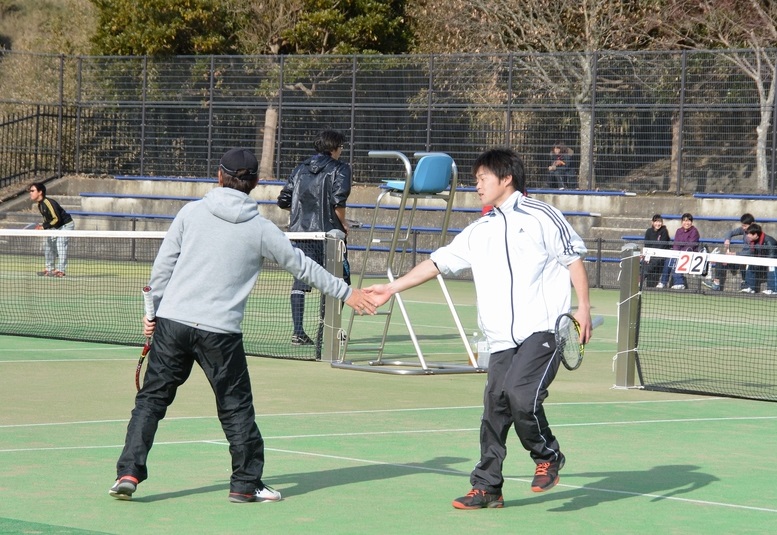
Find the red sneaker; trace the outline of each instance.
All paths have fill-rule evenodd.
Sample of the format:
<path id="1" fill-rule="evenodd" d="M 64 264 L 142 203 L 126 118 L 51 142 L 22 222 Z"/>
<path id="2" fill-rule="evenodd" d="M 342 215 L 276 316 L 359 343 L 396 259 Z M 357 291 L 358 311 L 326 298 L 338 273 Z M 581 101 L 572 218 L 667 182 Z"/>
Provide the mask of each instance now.
<path id="1" fill-rule="evenodd" d="M 559 470 L 565 465 L 565 458 L 563 454 L 559 453 L 558 459 L 555 461 L 540 463 L 536 465 L 535 475 L 532 481 L 531 490 L 535 492 L 544 492 L 554 487 L 559 482 Z"/>

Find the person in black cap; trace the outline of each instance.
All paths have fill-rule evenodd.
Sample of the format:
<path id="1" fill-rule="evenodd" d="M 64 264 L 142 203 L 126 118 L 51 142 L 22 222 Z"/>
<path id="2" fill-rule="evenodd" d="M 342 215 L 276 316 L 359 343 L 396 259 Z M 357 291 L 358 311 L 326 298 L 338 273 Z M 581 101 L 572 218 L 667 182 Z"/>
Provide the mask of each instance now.
<path id="1" fill-rule="evenodd" d="M 345 135 L 333 130 L 324 130 L 317 137 L 314 143 L 314 147 L 317 153 L 300 164 L 294 169 L 280 193 L 277 202 L 279 208 L 291 210 L 289 228 L 290 232 L 328 232 L 335 229 L 340 230 L 347 236 L 349 228 L 346 218 L 346 203 L 351 191 L 351 169 L 349 165 L 339 160 L 345 139 Z M 303 324 L 305 301 L 305 294 L 311 291 L 310 286 L 299 280 L 295 280 L 290 297 L 293 327 L 291 345 L 310 345 L 314 343 L 304 331 Z M 325 260 L 324 242 L 318 241 L 299 241 L 295 244 L 322 266 Z M 350 285 L 350 270 L 346 255 L 344 262 L 344 279 Z M 324 310 L 324 303 L 321 299 L 319 324 L 323 324 Z M 316 336 L 320 347 L 321 328 Z"/>
<path id="2" fill-rule="evenodd" d="M 155 336 L 150 352 L 143 386 L 136 396 L 134 408 L 127 429 L 124 448 L 117 463 L 117 479 L 108 494 L 118 499 L 130 500 L 139 483 L 147 478 L 147 459 L 158 425 L 175 397 L 177 389 L 187 380 L 195 362 L 202 368 L 215 394 L 219 419 L 229 444 L 232 463 L 229 500 L 237 503 L 281 500 L 281 494 L 263 483 L 264 443 L 256 423 L 250 379 L 242 340 L 241 325 L 247 300 L 266 259 L 272 260 L 295 277 L 329 295 L 342 300 L 360 314 L 374 314 L 375 307 L 361 289 L 353 289 L 295 248 L 279 228 L 261 215 L 249 193 L 257 184 L 257 160 L 249 150 L 233 148 L 222 157 L 218 173 L 219 186 L 206 194 L 203 199 L 187 204 L 178 212 L 161 245 L 153 266 L 149 284 L 157 318 L 153 323 L 144 318 L 144 336 Z"/>

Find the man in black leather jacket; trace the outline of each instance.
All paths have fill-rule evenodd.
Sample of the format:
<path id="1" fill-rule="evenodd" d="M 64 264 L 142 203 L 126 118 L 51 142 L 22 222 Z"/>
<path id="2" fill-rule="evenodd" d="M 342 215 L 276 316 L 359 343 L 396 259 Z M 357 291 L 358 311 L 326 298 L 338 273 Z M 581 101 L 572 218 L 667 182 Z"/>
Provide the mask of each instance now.
<path id="1" fill-rule="evenodd" d="M 277 203 L 279 208 L 291 210 L 289 232 L 327 232 L 334 229 L 340 230 L 347 235 L 349 229 L 346 217 L 346 203 L 351 191 L 351 169 L 349 165 L 339 160 L 346 137 L 339 132 L 332 130 L 324 130 L 317 137 L 314 143 L 316 154 L 302 162 L 294 169 L 278 197 Z M 310 345 L 314 343 L 304 331 L 303 324 L 305 293 L 310 292 L 312 287 L 296 279 L 291 290 L 291 309 L 294 329 L 291 344 L 296 345 Z M 320 264 L 324 265 L 324 243 L 321 241 L 297 242 L 295 245 Z M 350 283 L 349 270 L 345 267 L 345 282 Z M 320 309 L 320 317 L 323 321 L 323 299 Z"/>

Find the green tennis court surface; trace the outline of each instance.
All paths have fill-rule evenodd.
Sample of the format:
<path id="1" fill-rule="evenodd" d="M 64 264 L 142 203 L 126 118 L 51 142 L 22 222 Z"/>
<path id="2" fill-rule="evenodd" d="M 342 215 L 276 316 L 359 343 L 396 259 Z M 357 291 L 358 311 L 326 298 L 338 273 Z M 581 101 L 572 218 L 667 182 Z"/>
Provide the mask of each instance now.
<path id="1" fill-rule="evenodd" d="M 613 388 L 617 291 L 593 290 L 594 313 L 605 317 L 579 371 L 560 370 L 545 408 L 567 459 L 559 485 L 543 495 L 530 492 L 533 465 L 513 434 L 508 440 L 509 453 L 505 465 L 504 510 L 457 511 L 449 503 L 469 490 L 468 474 L 478 457 L 478 432 L 484 374 L 400 376 L 334 369 L 325 363 L 250 358 L 258 423 L 267 443 L 266 482 L 284 493 L 280 503 L 234 504 L 227 502 L 230 456 L 216 416 L 212 393 L 197 369 L 162 422 L 149 461 L 150 476 L 128 503 L 108 497 L 134 396 L 133 375 L 140 348 L 20 337 L 0 337 L 0 467 L 0 533 L 222 534 L 263 533 L 387 534 L 522 533 L 770 533 L 777 525 L 777 460 L 777 406 L 773 403 Z M 426 354 L 451 352 L 439 342 L 452 336 L 444 303 L 433 308 L 434 285 L 406 292 L 405 299 L 418 327 L 428 327 Z M 464 288 L 451 286 L 466 329 L 473 330 L 474 312 Z M 401 335 L 393 334 L 396 351 L 403 349 Z"/>

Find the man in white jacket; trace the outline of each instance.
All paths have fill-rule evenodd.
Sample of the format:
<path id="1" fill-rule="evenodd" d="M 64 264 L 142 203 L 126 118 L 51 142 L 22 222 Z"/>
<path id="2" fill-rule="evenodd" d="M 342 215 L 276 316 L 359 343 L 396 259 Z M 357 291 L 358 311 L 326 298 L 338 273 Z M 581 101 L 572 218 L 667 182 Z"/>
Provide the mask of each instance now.
<path id="1" fill-rule="evenodd" d="M 511 149 L 492 149 L 480 155 L 472 166 L 477 192 L 483 205 L 493 205 L 493 209 L 467 227 L 448 244 L 432 253 L 430 259 L 419 264 L 404 276 L 388 284 L 376 285 L 365 289 L 379 307 L 393 295 L 443 274 L 455 274 L 467 268 L 471 268 L 476 290 L 480 328 L 488 340 L 491 350 L 480 435 L 481 457 L 471 475 L 472 491 L 452 502 L 456 509 L 500 508 L 504 505 L 502 467 L 506 454 L 506 440 L 510 427 L 514 426 L 522 445 L 529 453 L 536 466 L 531 489 L 538 493 L 554 487 L 565 459 L 547 421 L 542 404 L 559 367 L 560 358 L 556 356 L 554 330 L 557 317 L 571 309 L 570 280 L 576 291 L 577 309 L 574 315 L 581 325 L 581 340 L 586 343 L 592 334 L 588 282 L 582 258 L 586 251 L 583 241 L 556 208 L 525 196 L 525 172 L 521 159 Z"/>
<path id="2" fill-rule="evenodd" d="M 251 386 L 242 339 L 241 326 L 246 302 L 266 259 L 275 262 L 295 277 L 317 288 L 323 293 L 340 299 L 360 313 L 374 313 L 375 307 L 361 290 L 351 288 L 294 247 L 279 228 L 259 214 L 256 203 L 248 194 L 257 184 L 258 163 L 254 155 L 245 149 L 232 149 L 222 156 L 218 173 L 219 185 L 202 199 L 188 204 L 179 211 L 167 232 L 153 266 L 150 280 L 156 313 L 154 323 L 144 319 L 144 334 L 155 338 L 148 357 L 144 384 L 137 396 L 127 430 L 124 449 L 117 463 L 117 479 L 108 493 L 118 499 L 130 500 L 139 483 L 147 478 L 147 459 L 158 425 L 175 397 L 177 389 L 187 380 L 195 362 L 202 368 L 216 396 L 218 416 L 227 439 L 232 460 L 229 500 L 237 503 L 281 500 L 281 494 L 263 483 L 264 443 L 256 423 Z"/>

